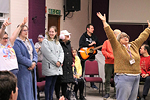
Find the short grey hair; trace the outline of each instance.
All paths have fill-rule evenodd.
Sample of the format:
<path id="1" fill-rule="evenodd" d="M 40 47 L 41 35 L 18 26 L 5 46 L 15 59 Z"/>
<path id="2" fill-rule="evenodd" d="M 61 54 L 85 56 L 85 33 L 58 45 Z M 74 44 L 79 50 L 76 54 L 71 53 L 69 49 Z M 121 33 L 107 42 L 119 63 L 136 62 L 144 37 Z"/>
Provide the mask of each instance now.
<path id="1" fill-rule="evenodd" d="M 118 29 L 115 29 L 114 32 L 114 34 L 117 34 L 122 32 Z"/>
<path id="2" fill-rule="evenodd" d="M 117 39 L 120 43 L 120 39 L 125 36 L 129 39 L 131 38 L 124 32 L 121 32 L 117 37 Z"/>

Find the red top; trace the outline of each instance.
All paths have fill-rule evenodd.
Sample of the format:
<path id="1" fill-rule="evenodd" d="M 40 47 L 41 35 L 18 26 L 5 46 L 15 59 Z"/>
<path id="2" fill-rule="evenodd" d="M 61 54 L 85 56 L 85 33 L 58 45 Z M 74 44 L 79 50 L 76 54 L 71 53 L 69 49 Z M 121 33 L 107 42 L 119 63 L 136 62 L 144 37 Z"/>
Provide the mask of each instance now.
<path id="1" fill-rule="evenodd" d="M 141 58 L 140 61 L 141 70 L 141 74 L 149 74 L 150 76 L 150 56 L 146 57 L 142 56 L 139 58 Z"/>
<path id="2" fill-rule="evenodd" d="M 114 60 L 113 51 L 110 43 L 109 40 L 107 40 L 103 43 L 102 50 L 101 49 L 102 53 L 105 57 L 105 64 L 114 64 Z"/>

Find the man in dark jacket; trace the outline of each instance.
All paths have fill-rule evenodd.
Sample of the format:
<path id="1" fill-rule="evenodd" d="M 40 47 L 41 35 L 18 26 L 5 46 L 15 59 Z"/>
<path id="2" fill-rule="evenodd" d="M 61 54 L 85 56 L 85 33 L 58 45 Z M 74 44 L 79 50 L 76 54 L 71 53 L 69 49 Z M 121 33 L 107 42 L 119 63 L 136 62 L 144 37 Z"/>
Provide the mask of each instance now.
<path id="1" fill-rule="evenodd" d="M 79 42 L 79 48 L 86 47 L 92 47 L 92 46 L 96 47 L 101 45 L 100 42 L 99 42 L 97 37 L 93 34 L 94 30 L 94 26 L 92 24 L 88 24 L 86 27 L 86 32 L 84 33 L 83 34 L 80 39 Z M 95 60 L 95 54 L 91 54 L 89 58 L 85 60 L 80 57 L 81 58 L 82 72 L 82 76 L 84 71 L 85 70 L 84 65 L 84 64 L 86 60 Z M 95 86 L 93 82 L 91 82 L 91 87 L 95 89 L 99 89 L 96 87 L 96 84 Z M 93 77 L 93 75 L 90 76 Z"/>

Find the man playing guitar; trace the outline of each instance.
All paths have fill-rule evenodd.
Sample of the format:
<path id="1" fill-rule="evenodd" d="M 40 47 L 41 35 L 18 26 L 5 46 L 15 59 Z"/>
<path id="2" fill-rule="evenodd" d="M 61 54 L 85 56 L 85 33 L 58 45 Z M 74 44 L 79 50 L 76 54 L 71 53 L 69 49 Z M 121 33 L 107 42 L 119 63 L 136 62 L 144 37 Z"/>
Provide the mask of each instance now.
<path id="1" fill-rule="evenodd" d="M 100 42 L 99 42 L 97 37 L 93 34 L 94 30 L 94 26 L 92 24 L 88 24 L 86 27 L 86 32 L 84 33 L 83 34 L 80 38 L 79 43 L 79 48 L 86 48 L 87 47 L 88 48 L 93 46 L 94 47 L 100 46 L 101 45 Z M 95 54 L 91 53 L 93 54 L 88 54 L 91 56 L 86 59 L 82 59 L 82 58 L 79 54 L 79 57 L 81 58 L 82 72 L 82 76 L 83 74 L 85 67 L 84 69 L 84 64 L 86 60 L 95 60 L 95 56 L 96 52 Z M 91 87 L 97 89 L 97 87 L 93 84 L 95 83 L 91 82 Z M 92 74 L 91 77 L 93 77 Z"/>

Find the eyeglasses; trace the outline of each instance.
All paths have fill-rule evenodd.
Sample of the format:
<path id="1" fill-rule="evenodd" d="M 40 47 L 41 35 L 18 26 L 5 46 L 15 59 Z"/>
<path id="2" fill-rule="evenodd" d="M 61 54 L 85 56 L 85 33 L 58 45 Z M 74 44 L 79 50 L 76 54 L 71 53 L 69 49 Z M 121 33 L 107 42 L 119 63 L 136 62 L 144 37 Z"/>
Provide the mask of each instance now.
<path id="1" fill-rule="evenodd" d="M 24 32 L 28 32 L 28 30 L 21 30 Z"/>
<path id="2" fill-rule="evenodd" d="M 9 37 L 5 37 L 5 38 L 2 39 L 4 40 L 9 39 Z"/>
<path id="3" fill-rule="evenodd" d="M 127 35 L 125 36 L 120 37 L 120 39 L 123 39 L 128 38 L 129 40 L 129 36 Z"/>

